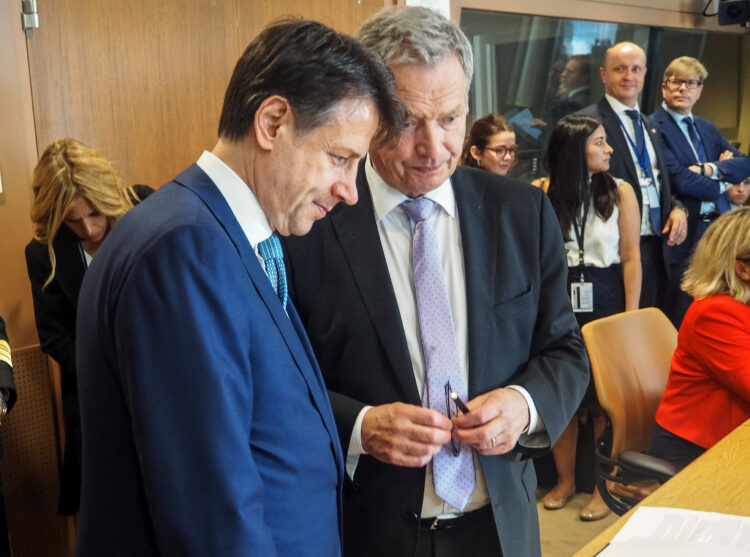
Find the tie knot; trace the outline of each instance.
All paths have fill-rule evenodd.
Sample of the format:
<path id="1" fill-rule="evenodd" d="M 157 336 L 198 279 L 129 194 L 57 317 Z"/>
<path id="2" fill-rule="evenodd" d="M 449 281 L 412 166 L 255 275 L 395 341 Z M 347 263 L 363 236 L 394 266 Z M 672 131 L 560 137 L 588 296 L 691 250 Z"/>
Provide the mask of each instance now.
<path id="1" fill-rule="evenodd" d="M 640 114 L 638 110 L 633 109 L 629 109 L 624 112 L 635 122 L 639 122 L 640 118 Z"/>
<path id="2" fill-rule="evenodd" d="M 683 118 L 683 122 L 687 125 L 685 126 L 692 127 L 694 124 L 694 122 L 691 116 L 687 116 Z"/>
<path id="3" fill-rule="evenodd" d="M 273 233 L 272 235 L 258 244 L 258 251 L 264 261 L 276 260 L 283 259 L 283 254 L 281 244 L 277 234 Z"/>
<path id="4" fill-rule="evenodd" d="M 403 202 L 401 206 L 406 214 L 413 222 L 418 223 L 429 218 L 433 213 L 435 209 L 435 203 L 430 199 L 425 197 L 421 197 L 416 199 L 411 199 Z"/>

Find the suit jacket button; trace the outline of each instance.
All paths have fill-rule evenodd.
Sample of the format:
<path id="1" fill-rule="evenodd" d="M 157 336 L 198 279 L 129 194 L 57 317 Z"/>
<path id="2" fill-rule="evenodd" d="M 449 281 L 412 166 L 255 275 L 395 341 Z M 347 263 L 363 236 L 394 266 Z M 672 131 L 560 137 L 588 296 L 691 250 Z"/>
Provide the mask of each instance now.
<path id="1" fill-rule="evenodd" d="M 406 511 L 404 514 L 404 519 L 411 522 L 419 519 L 419 515 L 415 512 L 411 511 Z"/>

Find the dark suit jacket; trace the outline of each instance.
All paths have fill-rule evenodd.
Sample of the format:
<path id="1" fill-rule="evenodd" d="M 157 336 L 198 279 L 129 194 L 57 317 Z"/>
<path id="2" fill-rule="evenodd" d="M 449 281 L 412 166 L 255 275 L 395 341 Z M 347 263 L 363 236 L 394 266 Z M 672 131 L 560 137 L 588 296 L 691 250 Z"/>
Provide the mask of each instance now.
<path id="1" fill-rule="evenodd" d="M 566 291 L 567 266 L 559 225 L 545 194 L 536 188 L 480 170 L 459 167 L 452 177 L 461 228 L 466 274 L 470 398 L 508 384 L 520 384 L 531 393 L 553 442 L 559 437 L 579 404 L 589 379 L 585 352 Z M 286 239 L 296 302 L 326 379 L 343 446 L 347 447 L 357 414 L 365 404 L 376 405 L 400 401 L 421 406 L 397 305 L 376 226 L 372 200 L 362 166 L 358 178 L 359 203 L 352 207 L 337 206 L 329 219 L 315 224 L 309 236 Z M 345 498 L 345 555 L 353 556 L 413 555 L 414 548 L 408 541 L 416 531 L 414 518 L 421 510 L 426 469 L 397 467 L 365 455 L 360 458 L 352 486 Z M 505 456 L 479 456 L 505 557 L 540 555 L 535 493 L 536 483 L 532 462 L 513 454 Z"/>
<path id="2" fill-rule="evenodd" d="M 688 237 L 679 247 L 677 259 L 682 260 L 689 256 L 699 239 L 696 235 L 697 224 L 702 200 L 718 202 L 720 197 L 720 182 L 690 171 L 688 167 L 697 162 L 691 146 L 673 118 L 661 105 L 651 116 L 660 126 L 660 138 L 673 192 L 688 210 Z M 723 176 L 724 180 L 734 184 L 742 181 L 750 175 L 750 159 L 735 148 L 723 137 L 713 123 L 705 119 L 694 116 L 695 125 L 702 139 L 707 161 L 716 164 Z M 719 161 L 719 155 L 726 150 L 732 151 L 735 158 L 725 161 Z"/>
<path id="3" fill-rule="evenodd" d="M 32 240 L 25 248 L 25 255 L 32 294 L 36 326 L 42 350 L 60 364 L 63 412 L 66 423 L 66 440 L 60 486 L 59 513 L 67 515 L 78 513 L 80 485 L 80 417 L 76 379 L 75 333 L 76 329 L 76 311 L 80 289 L 86 267 L 80 248 L 79 239 L 67 226 L 62 225 L 53 239 L 53 248 L 56 260 L 55 275 L 47 288 L 42 287 L 52 271 L 47 245 Z M 134 203 L 144 199 L 154 191 L 148 186 L 136 185 Z"/>
<path id="4" fill-rule="evenodd" d="M 343 457 L 323 380 L 297 314 L 290 303 L 287 316 L 244 233 L 219 190 L 203 171 L 194 164 L 125 216 L 111 232 L 83 279 L 78 316 L 78 366 L 84 449 L 82 496 L 77 556 L 175 555 L 186 556 L 338 556 L 341 551 L 341 500 Z"/>
<path id="5" fill-rule="evenodd" d="M 7 393 L 6 402 L 8 413 L 16 401 L 17 397 L 16 388 L 15 384 L 9 343 L 4 320 L 0 315 L 0 388 L 6 389 Z M 2 455 L 2 447 L 0 444 L 0 458 Z"/>

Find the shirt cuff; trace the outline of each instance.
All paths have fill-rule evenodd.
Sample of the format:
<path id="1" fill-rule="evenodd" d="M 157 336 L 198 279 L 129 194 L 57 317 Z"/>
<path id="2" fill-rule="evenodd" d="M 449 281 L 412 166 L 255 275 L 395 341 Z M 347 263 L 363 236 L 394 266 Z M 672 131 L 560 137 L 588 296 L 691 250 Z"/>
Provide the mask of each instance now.
<path id="1" fill-rule="evenodd" d="M 705 166 L 711 167 L 712 171 L 712 175 L 709 177 L 714 180 L 720 180 L 722 176 L 721 177 L 721 173 L 716 164 L 712 163 L 705 163 Z"/>
<path id="2" fill-rule="evenodd" d="M 365 415 L 373 406 L 368 406 L 363 407 L 360 411 L 355 421 L 351 435 L 347 455 L 356 455 L 367 454 L 363 447 L 361 433 L 362 423 Z"/>
<path id="3" fill-rule="evenodd" d="M 517 385 L 508 385 L 508 388 L 515 390 L 523 396 L 527 403 L 529 410 L 529 426 L 521 433 L 528 434 L 537 433 L 546 430 L 543 422 L 536 408 L 536 406 L 531 396 L 525 388 Z"/>

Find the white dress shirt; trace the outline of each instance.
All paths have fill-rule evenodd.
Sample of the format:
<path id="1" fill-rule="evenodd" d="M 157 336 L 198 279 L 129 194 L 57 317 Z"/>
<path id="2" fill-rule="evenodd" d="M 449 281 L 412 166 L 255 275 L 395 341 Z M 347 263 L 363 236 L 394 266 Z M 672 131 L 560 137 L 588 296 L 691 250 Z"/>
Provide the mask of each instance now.
<path id="1" fill-rule="evenodd" d="M 412 236 L 414 225 L 399 205 L 409 198 L 397 190 L 388 186 L 372 167 L 368 156 L 365 165 L 365 172 L 372 196 L 375 216 L 379 234 L 402 322 L 418 391 L 422 394 L 424 386 L 425 368 L 420 338 L 412 263 Z M 465 277 L 463 251 L 456 204 L 451 182 L 448 180 L 437 188 L 424 195 L 436 203 L 437 209 L 430 219 L 430 223 L 435 229 L 454 322 L 460 364 L 468 386 L 468 332 Z M 431 462 L 427 467 L 422 517 L 457 514 L 461 513 L 435 494 Z M 367 406 L 360 412 L 353 429 L 347 457 L 347 470 L 352 477 L 359 455 L 365 453 L 361 441 L 361 426 L 364 415 L 371 407 Z M 475 510 L 489 503 L 489 496 L 478 459 L 475 452 L 476 487 L 463 513 Z M 529 431 L 537 431 L 540 423 L 535 405 L 526 389 L 518 386 L 510 386 L 522 394 L 529 405 L 530 417 Z"/>
<path id="2" fill-rule="evenodd" d="M 211 152 L 205 150 L 196 163 L 208 176 L 217 187 L 229 206 L 231 211 L 237 220 L 265 272 L 265 264 L 258 252 L 257 245 L 262 241 L 268 238 L 273 232 L 267 218 L 250 187 L 228 166 Z"/>
<path id="3" fill-rule="evenodd" d="M 651 185 L 651 179 L 643 175 L 637 156 L 633 147 L 626 137 L 626 141 L 635 169 L 640 181 L 641 194 L 643 207 L 641 215 L 641 228 L 640 235 L 654 235 L 651 224 L 649 199 L 647 190 Z M 625 105 L 612 96 L 605 93 L 605 97 L 613 110 L 620 120 L 630 138 L 635 144 L 635 132 L 633 120 L 626 114 L 626 110 L 631 110 L 631 107 Z M 647 151 L 653 174 L 653 182 L 658 196 L 661 190 L 659 178 L 661 170 L 656 155 L 648 130 L 644 128 L 644 137 Z M 637 103 L 633 108 L 640 113 L 640 109 Z M 623 175 L 617 178 L 625 178 Z"/>

